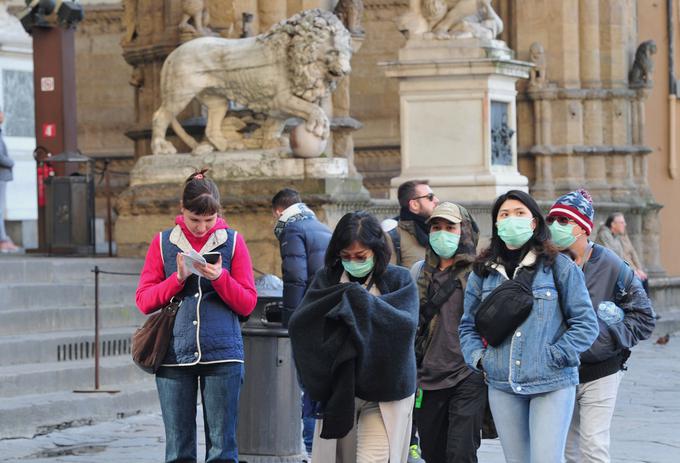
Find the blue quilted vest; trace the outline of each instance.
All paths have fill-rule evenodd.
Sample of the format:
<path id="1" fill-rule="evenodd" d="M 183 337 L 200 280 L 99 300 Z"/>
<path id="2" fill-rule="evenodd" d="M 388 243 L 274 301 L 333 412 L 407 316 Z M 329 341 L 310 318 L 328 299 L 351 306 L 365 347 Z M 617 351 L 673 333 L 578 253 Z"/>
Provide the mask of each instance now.
<path id="1" fill-rule="evenodd" d="M 168 366 L 231 361 L 243 361 L 244 357 L 242 336 L 238 317 L 220 297 L 213 287 L 211 281 L 192 274 L 186 280 L 183 290 L 175 296 L 182 301 L 176 316 L 170 347 L 162 365 Z M 188 251 L 189 244 L 180 227 L 176 227 L 161 232 L 161 247 L 166 278 L 177 270 L 176 256 L 179 252 Z M 236 232 L 231 229 L 220 229 L 212 234 L 202 252 L 220 252 L 222 256 L 222 266 L 230 272 L 236 237 Z"/>

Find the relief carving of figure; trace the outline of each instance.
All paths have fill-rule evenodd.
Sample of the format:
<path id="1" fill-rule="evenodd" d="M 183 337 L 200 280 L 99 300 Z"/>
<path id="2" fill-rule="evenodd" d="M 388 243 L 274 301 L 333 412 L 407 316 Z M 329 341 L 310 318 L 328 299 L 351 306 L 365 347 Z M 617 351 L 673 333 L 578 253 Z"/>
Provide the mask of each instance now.
<path id="1" fill-rule="evenodd" d="M 534 87 L 540 88 L 545 86 L 547 82 L 547 69 L 545 51 L 542 45 L 538 41 L 531 44 L 529 52 L 529 61 L 533 63 L 534 65 L 530 72 L 530 85 Z"/>
<path id="2" fill-rule="evenodd" d="M 651 85 L 651 76 L 654 66 L 652 55 L 657 52 L 657 47 L 654 40 L 648 40 L 643 42 L 638 46 L 633 64 L 629 74 L 629 84 L 633 87 L 643 87 Z"/>
<path id="3" fill-rule="evenodd" d="M 354 35 L 363 35 L 365 32 L 362 23 L 362 18 L 364 10 L 363 0 L 339 0 L 335 8 L 334 12 L 353 36 Z"/>
<path id="4" fill-rule="evenodd" d="M 292 116 L 304 119 L 306 129 L 321 138 L 328 138 L 330 121 L 320 106 L 321 100 L 332 92 L 341 78 L 350 73 L 351 36 L 337 17 L 330 12 L 315 9 L 304 11 L 274 26 L 269 32 L 253 37 L 241 39 L 227 39 L 216 37 L 207 37 L 191 40 L 176 48 L 166 59 L 161 72 L 161 106 L 153 115 L 151 149 L 154 154 L 175 153 L 176 149 L 165 137 L 168 126 L 172 125 L 174 131 L 196 154 L 227 149 L 229 141 L 220 128 L 230 105 L 248 109 L 254 113 L 268 116 L 262 126 L 265 141 L 279 143 L 285 120 Z M 175 117 L 195 98 L 207 108 L 206 140 L 200 144 L 185 131 Z"/>
<path id="5" fill-rule="evenodd" d="M 178 26 L 180 32 L 188 33 L 195 36 L 209 36 L 214 34 L 208 27 L 210 20 L 209 11 L 204 0 L 182 0 L 182 18 Z"/>
<path id="6" fill-rule="evenodd" d="M 406 36 L 423 36 L 427 38 L 438 38 L 442 39 L 457 38 L 472 38 L 495 39 L 503 30 L 503 22 L 493 9 L 490 0 L 411 0 L 409 11 L 397 20 L 398 27 Z"/>

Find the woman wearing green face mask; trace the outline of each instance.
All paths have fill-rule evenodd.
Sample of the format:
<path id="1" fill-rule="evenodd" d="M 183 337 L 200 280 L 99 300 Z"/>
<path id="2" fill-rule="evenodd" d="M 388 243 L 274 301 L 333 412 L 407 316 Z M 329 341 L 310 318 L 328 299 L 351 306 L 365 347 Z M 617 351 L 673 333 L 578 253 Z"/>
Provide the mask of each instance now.
<path id="1" fill-rule="evenodd" d="M 412 274 L 417 282 L 420 298 L 419 326 L 416 338 L 416 356 L 418 368 L 418 384 L 422 392 L 420 403 L 416 404 L 416 417 L 423 457 L 428 462 L 459 463 L 477 461 L 476 454 L 481 442 L 480 436 L 486 403 L 487 389 L 481 374 L 468 368 L 461 352 L 458 328 L 463 312 L 463 297 L 465 285 L 475 259 L 479 230 L 472 216 L 461 206 L 445 201 L 437 206 L 428 220 L 429 226 L 429 243 L 424 260 L 413 265 Z"/>
<path id="2" fill-rule="evenodd" d="M 467 364 L 477 371 L 483 371 L 488 387 L 488 399 L 506 461 L 533 463 L 562 461 L 575 398 L 575 387 L 579 382 L 578 369 L 580 353 L 588 349 L 597 336 L 598 326 L 582 273 L 572 260 L 561 254 L 550 239 L 550 232 L 538 204 L 525 192 L 514 190 L 498 197 L 492 209 L 492 235 L 489 247 L 480 254 L 468 279 L 464 300 L 464 312 L 459 328 L 461 347 Z M 487 345 L 477 330 L 475 319 L 481 303 L 494 289 L 523 272 L 533 273 L 531 287 L 533 298 L 530 314 L 499 344 Z M 494 301 L 498 310 L 510 309 L 508 301 Z"/>
<path id="3" fill-rule="evenodd" d="M 407 461 L 416 379 L 414 342 L 418 313 L 418 297 L 415 285 L 407 269 L 390 265 L 390 247 L 377 219 L 366 212 L 348 213 L 341 219 L 333 232 L 325 258 L 325 265 L 316 275 L 303 300 L 290 319 L 289 330 L 294 357 L 302 383 L 312 400 L 320 402 L 321 408 L 313 444 L 312 461 L 331 462 Z"/>

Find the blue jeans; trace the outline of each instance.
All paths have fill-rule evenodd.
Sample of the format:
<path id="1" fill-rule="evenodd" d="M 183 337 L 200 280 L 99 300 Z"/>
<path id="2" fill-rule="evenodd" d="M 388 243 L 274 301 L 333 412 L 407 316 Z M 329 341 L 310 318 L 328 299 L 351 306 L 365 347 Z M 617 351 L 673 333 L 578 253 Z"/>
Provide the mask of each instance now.
<path id="1" fill-rule="evenodd" d="M 236 436 L 239 396 L 240 389 L 243 379 L 243 364 L 235 362 L 213 364 L 201 364 L 184 367 L 163 367 L 156 373 L 156 381 L 166 435 L 166 463 L 195 463 L 197 459 L 196 412 L 197 393 L 200 386 L 202 400 L 206 447 L 206 463 L 238 463 L 238 453 Z"/>
<path id="2" fill-rule="evenodd" d="M 508 393 L 489 387 L 489 400 L 490 406 L 507 463 L 562 463 L 567 435 L 573 411 L 575 398 L 575 385 L 547 393 L 524 395 Z"/>
<path id="3" fill-rule="evenodd" d="M 312 450 L 313 440 L 316 421 L 316 411 L 315 413 L 316 403 L 312 401 L 306 393 L 302 390 L 302 411 L 303 433 L 303 440 L 307 454 L 311 456 Z"/>

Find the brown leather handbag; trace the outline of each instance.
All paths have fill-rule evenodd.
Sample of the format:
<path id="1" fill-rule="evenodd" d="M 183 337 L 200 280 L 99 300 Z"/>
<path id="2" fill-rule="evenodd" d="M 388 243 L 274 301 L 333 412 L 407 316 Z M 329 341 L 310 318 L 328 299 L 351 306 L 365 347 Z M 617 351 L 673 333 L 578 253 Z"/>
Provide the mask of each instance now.
<path id="1" fill-rule="evenodd" d="M 133 361 L 144 371 L 151 374 L 155 374 L 160 367 L 168 350 L 173 330 L 176 314 L 181 304 L 181 300 L 172 297 L 170 303 L 148 318 L 144 324 L 133 334 L 131 348 Z"/>

